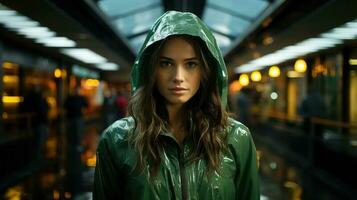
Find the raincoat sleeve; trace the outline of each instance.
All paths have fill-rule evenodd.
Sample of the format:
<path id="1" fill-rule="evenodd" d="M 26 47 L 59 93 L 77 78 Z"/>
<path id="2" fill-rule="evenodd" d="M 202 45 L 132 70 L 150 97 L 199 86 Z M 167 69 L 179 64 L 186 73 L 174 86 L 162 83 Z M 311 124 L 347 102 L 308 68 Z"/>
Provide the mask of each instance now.
<path id="1" fill-rule="evenodd" d="M 115 123 L 113 125 L 104 131 L 101 139 L 97 149 L 97 159 L 95 171 L 94 184 L 93 199 L 97 200 L 116 199 L 120 199 L 121 195 L 123 195 L 124 185 L 124 177 L 121 172 L 120 165 L 121 161 L 122 153 L 121 143 L 123 143 L 121 135 L 124 130 L 117 128 Z"/>
<path id="2" fill-rule="evenodd" d="M 236 195 L 236 199 L 251 200 L 256 200 L 260 199 L 259 181 L 258 174 L 258 165 L 256 155 L 256 150 L 249 129 L 242 124 L 238 123 L 232 130 L 231 136 L 229 144 L 235 158 L 237 169 L 237 173 L 235 179 Z"/>

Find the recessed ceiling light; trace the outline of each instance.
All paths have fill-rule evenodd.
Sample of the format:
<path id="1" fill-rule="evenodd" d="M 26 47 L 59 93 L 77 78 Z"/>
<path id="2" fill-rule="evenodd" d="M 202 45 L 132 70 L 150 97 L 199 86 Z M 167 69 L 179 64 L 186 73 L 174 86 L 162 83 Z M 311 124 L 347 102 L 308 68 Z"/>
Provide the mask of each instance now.
<path id="1" fill-rule="evenodd" d="M 73 41 L 65 37 L 49 37 L 51 38 L 46 38 L 38 39 L 35 41 L 44 45 L 44 46 L 51 47 L 72 47 L 76 46 L 76 43 Z"/>
<path id="2" fill-rule="evenodd" d="M 17 30 L 18 33 L 25 36 L 27 38 L 35 39 L 40 38 L 48 37 L 52 37 L 56 34 L 55 33 L 51 31 L 46 27 L 25 27 L 27 28 L 22 28 Z"/>
<path id="3" fill-rule="evenodd" d="M 102 70 L 107 70 L 109 71 L 114 70 L 118 70 L 119 68 L 119 66 L 117 64 L 113 63 L 105 63 L 97 65 L 98 68 Z"/>
<path id="4" fill-rule="evenodd" d="M 66 49 L 62 49 L 59 51 L 64 54 L 72 57 L 86 63 L 97 64 L 101 63 L 105 63 L 107 60 L 107 59 L 100 55 L 88 49 L 82 48 L 70 48 Z"/>

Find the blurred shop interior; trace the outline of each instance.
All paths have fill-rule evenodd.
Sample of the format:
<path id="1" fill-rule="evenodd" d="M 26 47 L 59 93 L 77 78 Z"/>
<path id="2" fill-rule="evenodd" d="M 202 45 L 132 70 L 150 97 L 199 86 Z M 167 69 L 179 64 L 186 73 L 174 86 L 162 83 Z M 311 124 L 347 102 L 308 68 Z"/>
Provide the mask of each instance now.
<path id="1" fill-rule="evenodd" d="M 229 76 L 229 109 L 233 117 L 250 127 L 258 151 L 262 200 L 271 199 L 357 199 L 355 172 L 357 165 L 357 2 L 353 0 L 137 0 L 126 1 L 108 0 L 45 0 L 23 1 L 0 0 L 0 92 L 2 100 L 0 106 L 0 196 L 4 199 L 91 199 L 91 195 L 96 158 L 95 153 L 101 132 L 114 121 L 126 116 L 126 107 L 130 98 L 130 77 L 131 67 L 151 26 L 158 17 L 168 10 L 190 11 L 200 17 L 212 30 L 224 56 Z"/>

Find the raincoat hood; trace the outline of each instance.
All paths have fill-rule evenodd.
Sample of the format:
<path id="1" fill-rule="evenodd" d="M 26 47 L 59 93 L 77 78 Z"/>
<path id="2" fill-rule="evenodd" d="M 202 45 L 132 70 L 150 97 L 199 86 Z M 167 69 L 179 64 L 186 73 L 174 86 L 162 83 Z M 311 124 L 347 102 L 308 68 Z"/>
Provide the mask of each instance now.
<path id="1" fill-rule="evenodd" d="M 227 102 L 227 72 L 226 68 L 221 52 L 213 35 L 206 25 L 195 15 L 188 12 L 168 11 L 159 18 L 156 21 L 149 32 L 146 38 L 142 47 L 139 52 L 132 69 L 131 79 L 132 89 L 132 93 L 133 95 L 140 86 L 140 74 L 143 70 L 143 55 L 146 50 L 152 45 L 157 42 L 165 39 L 170 36 L 177 35 L 188 35 L 197 37 L 201 39 L 203 44 L 205 44 L 212 57 L 215 61 L 215 66 L 211 66 L 217 74 L 218 81 L 217 81 L 221 99 L 223 106 L 226 106 Z"/>

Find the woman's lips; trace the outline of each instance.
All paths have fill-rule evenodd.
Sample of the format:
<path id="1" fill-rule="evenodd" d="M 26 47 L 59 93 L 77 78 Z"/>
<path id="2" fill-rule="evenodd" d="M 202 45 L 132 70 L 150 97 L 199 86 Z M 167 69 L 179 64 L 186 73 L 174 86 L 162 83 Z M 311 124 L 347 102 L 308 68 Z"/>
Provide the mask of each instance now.
<path id="1" fill-rule="evenodd" d="M 169 88 L 170 91 L 174 94 L 182 94 L 186 93 L 188 89 L 179 87 L 174 87 L 176 88 Z"/>

